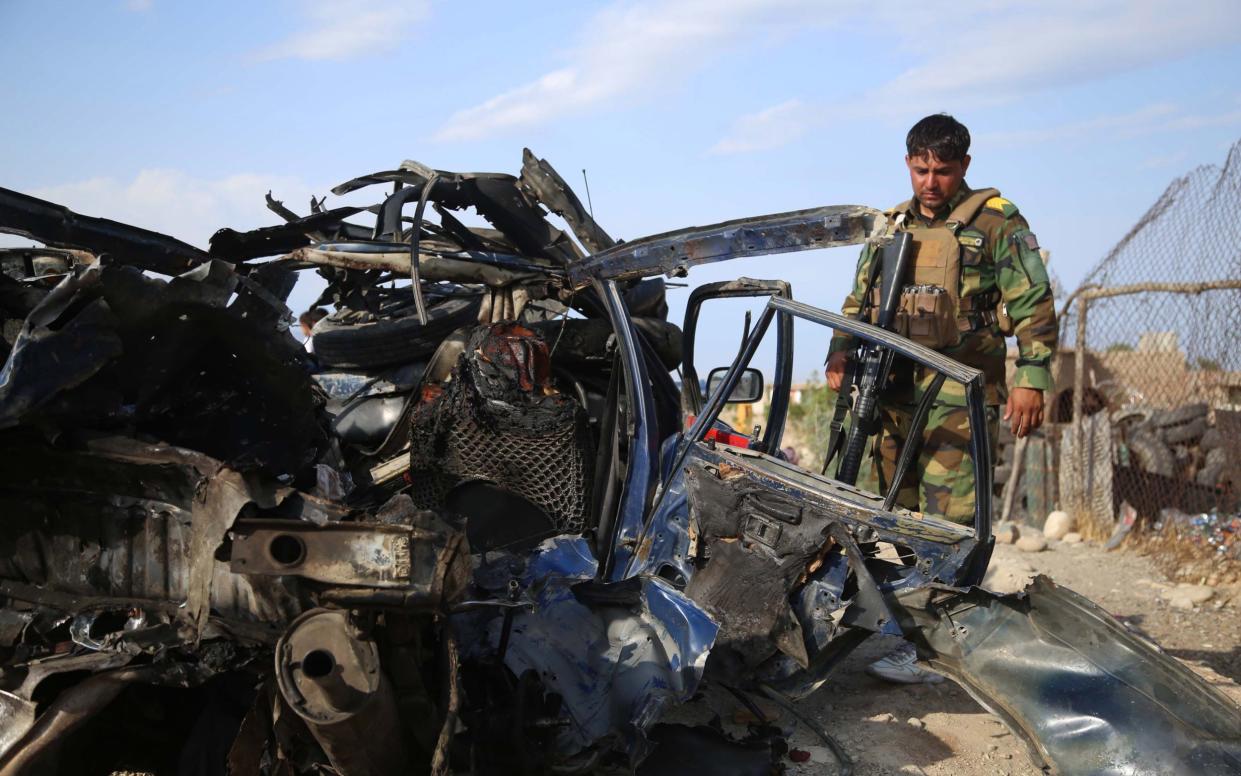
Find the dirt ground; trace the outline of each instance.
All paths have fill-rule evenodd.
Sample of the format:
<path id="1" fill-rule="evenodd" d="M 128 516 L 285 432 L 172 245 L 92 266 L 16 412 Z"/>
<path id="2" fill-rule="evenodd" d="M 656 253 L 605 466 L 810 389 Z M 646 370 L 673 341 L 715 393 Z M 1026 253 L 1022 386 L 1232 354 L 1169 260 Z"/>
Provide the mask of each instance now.
<path id="1" fill-rule="evenodd" d="M 888 684 L 867 676 L 863 670 L 867 662 L 880 656 L 894 643 L 875 638 L 864 644 L 838 672 L 836 681 L 800 705 L 838 739 L 855 762 L 858 776 L 889 774 L 976 776 L 1041 774 L 1028 760 L 1024 746 L 995 717 L 985 711 L 951 680 L 935 685 L 902 686 Z M 1191 611 L 1172 607 L 1160 595 L 1160 585 L 1171 585 L 1148 558 L 1124 551 L 1105 552 L 1097 545 L 1052 543 L 1047 551 L 1024 554 L 1011 545 L 998 545 L 993 562 L 993 576 L 1010 584 L 1033 572 L 1043 573 L 1098 603 L 1119 618 L 1149 635 L 1171 654 L 1183 660 L 1236 701 L 1241 702 L 1241 597 L 1228 602 L 1229 591 L 1217 590 L 1215 597 Z M 803 764 L 787 762 L 788 774 L 837 773 L 832 754 L 800 726 L 790 740 L 791 747 L 808 752 L 812 760 Z"/>

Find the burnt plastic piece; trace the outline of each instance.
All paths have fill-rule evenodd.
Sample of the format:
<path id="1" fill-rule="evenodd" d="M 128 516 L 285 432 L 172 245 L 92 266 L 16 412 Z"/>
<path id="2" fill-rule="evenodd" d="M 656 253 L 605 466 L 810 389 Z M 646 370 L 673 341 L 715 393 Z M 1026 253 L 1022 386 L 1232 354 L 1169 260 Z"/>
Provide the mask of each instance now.
<path id="1" fill-rule="evenodd" d="M 339 227 L 343 219 L 361 212 L 363 208 L 353 207 L 340 207 L 298 218 L 285 224 L 241 232 L 228 228 L 219 229 L 210 239 L 210 252 L 213 256 L 235 261 L 279 254 L 311 244 L 311 234 L 316 232 L 331 231 Z"/>

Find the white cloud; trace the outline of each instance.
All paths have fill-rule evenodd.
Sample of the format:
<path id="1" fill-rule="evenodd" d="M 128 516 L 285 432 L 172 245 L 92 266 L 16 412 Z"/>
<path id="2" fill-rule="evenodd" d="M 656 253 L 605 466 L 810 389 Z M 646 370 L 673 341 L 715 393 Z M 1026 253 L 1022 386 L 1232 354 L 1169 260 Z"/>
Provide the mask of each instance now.
<path id="1" fill-rule="evenodd" d="M 1177 0 L 1106 0 L 1094 3 L 1063 0 L 957 0 L 950 15 L 910 13 L 908 4 L 887 0 L 866 4 L 850 0 L 828 4 L 811 0 L 667 0 L 615 0 L 584 23 L 561 66 L 450 116 L 435 136 L 441 140 L 473 140 L 546 123 L 626 101 L 656 99 L 723 54 L 770 38 L 834 24 L 859 24 L 886 30 L 914 64 L 889 80 L 855 96 L 837 95 L 830 107 L 793 99 L 738 118 L 728 133 L 709 150 L 719 155 L 776 148 L 831 120 L 868 118 L 1008 103 L 1048 89 L 1080 83 L 1174 59 L 1213 45 L 1241 40 L 1241 4 L 1231 0 L 1202 0 L 1189 6 Z"/>
<path id="2" fill-rule="evenodd" d="M 1165 126 L 1180 114 L 1180 107 L 1170 103 L 1158 103 L 1133 111 L 1117 114 L 1106 114 L 1079 121 L 1047 127 L 988 133 L 976 138 L 994 146 L 1013 147 L 1045 142 L 1070 140 L 1106 131 L 1114 136 L 1143 134 L 1159 126 Z"/>
<path id="3" fill-rule="evenodd" d="M 650 99 L 681 83 L 687 77 L 726 52 L 727 47 L 803 29 L 817 19 L 826 22 L 834 15 L 821 13 L 824 4 L 811 0 L 677 0 L 630 2 L 618 0 L 595 14 L 580 31 L 565 65 L 451 116 L 435 136 L 442 140 L 472 140 L 519 128 L 543 124 L 568 116 L 639 97 Z"/>
<path id="4" fill-rule="evenodd" d="M 1188 157 L 1188 151 L 1181 150 L 1168 154 L 1149 156 L 1141 162 L 1139 166 L 1143 169 L 1157 169 L 1169 167 L 1174 165 L 1181 166 Z"/>
<path id="5" fill-rule="evenodd" d="M 809 127 L 826 124 L 828 120 L 873 118 L 1009 104 L 1050 90 L 1075 85 L 1167 62 L 1213 46 L 1241 41 L 1241 4 L 1231 0 L 1203 0 L 1189 4 L 1176 0 L 1112 0 L 1090 3 L 1068 0 L 1025 1 L 957 0 L 950 15 L 909 14 L 908 5 L 890 0 L 867 11 L 875 21 L 888 28 L 916 63 L 891 79 L 851 99 L 836 101 L 832 105 L 806 106 L 801 121 Z M 762 112 L 740 117 L 715 149 L 747 150 L 746 136 Z M 1227 122 L 1221 116 L 1202 120 Z M 1191 127 L 1190 117 L 1184 117 L 1184 126 Z M 1090 129 L 1087 121 L 1077 129 Z"/>
<path id="6" fill-rule="evenodd" d="M 1178 58 L 1204 47 L 1241 40 L 1241 6 L 1233 0 L 1203 0 L 1188 4 L 1178 0 L 1110 0 L 1106 2 L 1081 3 L 1076 0 L 1045 0 L 1035 3 L 984 3 L 975 13 L 952 16 L 954 38 L 969 44 L 944 48 L 924 46 L 926 29 L 908 22 L 900 33 L 925 60 L 880 88 L 876 101 L 889 107 L 917 102 L 931 109 L 944 99 L 973 98 L 978 101 L 1010 101 L 1037 91 L 1088 81 Z"/>
<path id="7" fill-rule="evenodd" d="M 1186 130 L 1220 126 L 1228 126 L 1241 123 L 1241 109 L 1212 114 L 1199 114 L 1179 116 L 1169 121 L 1164 128 L 1171 130 Z"/>
<path id="8" fill-rule="evenodd" d="M 801 101 L 793 99 L 750 115 L 744 116 L 736 121 L 729 137 L 723 139 L 709 150 L 714 154 L 729 154 L 750 152 L 780 147 L 801 137 L 813 122 L 814 118 L 811 111 Z"/>
<path id="9" fill-rule="evenodd" d="M 1214 113 L 1186 113 L 1182 107 L 1171 103 L 1157 103 L 1134 111 L 1117 114 L 1107 114 L 1080 121 L 1047 127 L 985 134 L 979 137 L 990 145 L 1014 147 L 1053 141 L 1064 141 L 1103 134 L 1113 138 L 1130 138 L 1165 132 L 1184 131 L 1219 126 L 1241 124 L 1241 108 Z"/>
<path id="10" fill-rule="evenodd" d="M 42 187 L 24 193 L 65 206 L 80 214 L 106 218 L 165 233 L 205 249 L 212 234 L 219 228 L 226 226 L 241 230 L 280 223 L 281 219 L 266 209 L 264 195 L 270 190 L 298 213 L 307 213 L 310 195 L 316 190 L 299 179 L 246 173 L 217 178 L 199 178 L 174 169 L 149 169 L 138 172 L 132 180 L 123 181 L 112 178 L 99 178 Z"/>
<path id="11" fill-rule="evenodd" d="M 225 226 L 243 230 L 283 223 L 281 218 L 266 208 L 264 195 L 268 190 L 296 213 L 308 214 L 311 194 L 328 190 L 326 186 L 312 186 L 297 178 L 244 173 L 215 178 L 200 178 L 175 169 L 146 169 L 127 182 L 110 178 L 97 178 L 37 188 L 23 193 L 63 205 L 80 214 L 107 218 L 167 234 L 204 249 L 215 230 Z M 300 272 L 297 285 L 287 301 L 291 309 L 297 313 L 312 305 L 324 288 L 324 282 L 314 272 Z M 0 248 L 27 246 L 37 243 L 16 236 L 0 234 Z"/>
<path id="12" fill-rule="evenodd" d="M 302 28 L 280 42 L 256 52 L 255 58 L 261 60 L 292 59 L 315 60 L 342 60 L 379 53 L 392 49 L 408 36 L 413 26 L 428 17 L 430 10 L 429 0 L 392 0 L 368 2 L 364 0 L 301 0 L 300 7 L 305 18 Z"/>

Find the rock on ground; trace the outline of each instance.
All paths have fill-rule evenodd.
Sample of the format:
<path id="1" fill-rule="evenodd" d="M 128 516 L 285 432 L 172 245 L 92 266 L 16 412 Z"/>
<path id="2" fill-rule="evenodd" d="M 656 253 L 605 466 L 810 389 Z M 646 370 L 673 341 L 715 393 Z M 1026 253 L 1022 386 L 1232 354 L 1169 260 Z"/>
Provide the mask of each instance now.
<path id="1" fill-rule="evenodd" d="M 1048 545 L 1046 539 L 1041 536 L 1024 536 L 1016 542 L 1016 548 L 1024 552 L 1037 553 L 1046 549 Z"/>
<path id="2" fill-rule="evenodd" d="M 1043 532 L 1046 538 L 1059 540 L 1076 528 L 1074 519 L 1071 515 L 1063 511 L 1057 510 L 1050 513 L 1047 517 L 1044 525 Z"/>
<path id="3" fill-rule="evenodd" d="M 1006 594 L 1019 592 L 1025 588 L 1037 573 L 1033 566 L 1018 559 L 1006 557 L 1002 559 L 994 557 L 982 582 L 983 588 L 996 593 Z"/>
<path id="4" fill-rule="evenodd" d="M 1079 532 L 1069 532 L 1063 536 L 1062 541 L 1067 544 L 1078 544 L 1082 542 L 1083 538 Z"/>
<path id="5" fill-rule="evenodd" d="M 1021 537 L 1021 533 L 1016 525 L 1010 522 L 998 523 L 993 532 L 997 543 L 1008 544 L 1013 544 Z"/>
<path id="6" fill-rule="evenodd" d="M 1182 582 L 1175 587 L 1171 587 L 1161 590 L 1161 596 L 1167 600 L 1172 607 L 1185 610 L 1192 610 L 1196 605 L 1204 603 L 1212 598 L 1215 592 L 1212 587 L 1205 585 L 1195 585 Z"/>

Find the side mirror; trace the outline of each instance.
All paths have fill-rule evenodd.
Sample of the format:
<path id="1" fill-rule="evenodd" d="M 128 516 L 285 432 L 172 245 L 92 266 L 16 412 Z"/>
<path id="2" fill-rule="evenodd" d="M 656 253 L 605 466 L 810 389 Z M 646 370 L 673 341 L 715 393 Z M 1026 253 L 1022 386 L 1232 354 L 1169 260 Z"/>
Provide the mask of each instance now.
<path id="1" fill-rule="evenodd" d="M 742 373 L 732 393 L 727 399 L 727 403 L 753 403 L 761 400 L 764 393 L 764 383 L 762 374 L 758 369 L 747 368 Z M 711 370 L 708 376 L 706 396 L 710 396 L 722 385 L 729 368 L 725 366 Z"/>

